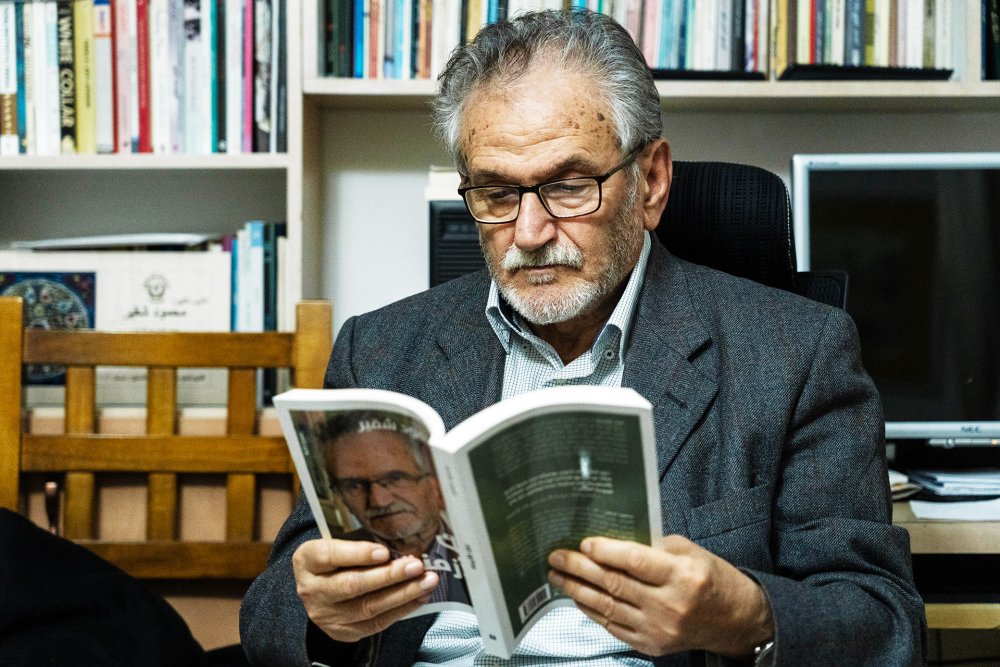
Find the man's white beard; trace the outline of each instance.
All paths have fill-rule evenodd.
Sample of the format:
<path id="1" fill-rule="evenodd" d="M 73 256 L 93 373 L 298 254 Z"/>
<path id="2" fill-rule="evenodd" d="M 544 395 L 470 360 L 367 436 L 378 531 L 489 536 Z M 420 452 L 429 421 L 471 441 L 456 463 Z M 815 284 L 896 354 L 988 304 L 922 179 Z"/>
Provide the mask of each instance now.
<path id="1" fill-rule="evenodd" d="M 569 243 L 561 245 L 550 244 L 532 251 L 524 251 L 511 244 L 499 263 L 482 247 L 489 269 L 501 295 L 514 310 L 527 321 L 536 325 L 545 325 L 568 321 L 593 311 L 611 295 L 630 270 L 637 235 L 641 235 L 641 227 L 630 212 L 633 197 L 629 196 L 609 223 L 608 233 L 611 238 L 610 255 L 606 269 L 596 280 L 585 282 L 574 281 L 571 285 L 544 290 L 526 289 L 522 291 L 502 278 L 502 270 L 509 271 L 527 267 L 561 265 L 577 269 L 583 266 L 584 259 L 580 249 Z M 553 273 L 533 279 L 532 285 L 548 285 L 556 279 Z"/>

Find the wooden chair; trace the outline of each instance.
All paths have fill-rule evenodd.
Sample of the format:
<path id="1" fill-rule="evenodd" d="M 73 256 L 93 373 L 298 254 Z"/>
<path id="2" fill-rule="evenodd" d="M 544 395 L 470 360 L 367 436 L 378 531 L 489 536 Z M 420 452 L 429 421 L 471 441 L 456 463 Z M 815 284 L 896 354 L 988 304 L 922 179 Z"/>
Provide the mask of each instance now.
<path id="1" fill-rule="evenodd" d="M 294 387 L 320 388 L 331 347 L 331 309 L 328 303 L 315 301 L 298 303 L 295 332 L 255 333 L 177 333 L 25 330 L 21 298 L 0 296 L 0 507 L 22 511 L 28 474 L 62 477 L 63 536 L 83 545 L 139 579 L 251 579 L 264 569 L 271 543 L 255 535 L 259 474 L 295 474 L 282 437 L 257 435 L 257 368 L 292 368 Z M 95 365 L 147 367 L 146 433 L 142 436 L 95 433 L 95 369 Z M 146 540 L 111 542 L 97 539 L 95 520 L 95 475 L 120 472 L 141 473 L 148 478 Z M 227 424 L 224 436 L 177 435 L 177 367 L 228 368 Z M 178 539 L 178 476 L 188 473 L 225 474 L 225 541 L 182 541 Z M 22 370 L 25 364 L 44 363 L 66 365 L 65 434 L 35 435 L 25 432 L 22 408 Z"/>

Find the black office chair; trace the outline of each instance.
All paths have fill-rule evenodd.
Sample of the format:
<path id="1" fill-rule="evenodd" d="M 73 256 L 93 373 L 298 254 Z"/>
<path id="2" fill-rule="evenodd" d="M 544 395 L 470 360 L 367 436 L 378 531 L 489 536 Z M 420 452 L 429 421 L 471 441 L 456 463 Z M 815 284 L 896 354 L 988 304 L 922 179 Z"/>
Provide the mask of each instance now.
<path id="1" fill-rule="evenodd" d="M 791 291 L 824 303 L 842 308 L 846 305 L 848 275 L 843 271 L 797 271 L 790 203 L 787 189 L 780 177 L 766 169 L 737 163 L 685 161 L 675 161 L 672 184 L 667 205 L 655 234 L 675 256 L 774 287 Z"/>

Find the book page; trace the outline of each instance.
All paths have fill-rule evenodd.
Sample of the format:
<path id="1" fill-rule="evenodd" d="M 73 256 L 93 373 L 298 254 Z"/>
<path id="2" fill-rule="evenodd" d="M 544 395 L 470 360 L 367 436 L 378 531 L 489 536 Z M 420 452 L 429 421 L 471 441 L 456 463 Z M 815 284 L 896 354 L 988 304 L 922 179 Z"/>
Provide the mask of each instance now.
<path id="1" fill-rule="evenodd" d="M 305 493 L 324 537 L 375 542 L 387 546 L 394 558 L 413 556 L 423 560 L 425 568 L 437 572 L 440 583 L 432 592 L 430 601 L 417 613 L 426 613 L 444 608 L 468 609 L 469 595 L 445 503 L 428 445 L 430 428 L 416 416 L 393 406 L 350 403 L 337 405 L 335 401 L 323 406 L 284 408 L 280 395 L 275 399 L 289 443 L 298 442 L 298 447 L 292 449 Z M 325 393 L 338 395 L 336 390 Z"/>
<path id="2" fill-rule="evenodd" d="M 496 434 L 469 454 L 505 598 L 507 612 L 516 635 L 540 608 L 559 594 L 547 584 L 547 556 L 557 548 L 577 549 L 583 537 L 598 535 L 647 543 L 651 541 L 645 489 L 642 480 L 642 452 L 639 421 L 637 416 L 574 412 L 535 416 Z"/>

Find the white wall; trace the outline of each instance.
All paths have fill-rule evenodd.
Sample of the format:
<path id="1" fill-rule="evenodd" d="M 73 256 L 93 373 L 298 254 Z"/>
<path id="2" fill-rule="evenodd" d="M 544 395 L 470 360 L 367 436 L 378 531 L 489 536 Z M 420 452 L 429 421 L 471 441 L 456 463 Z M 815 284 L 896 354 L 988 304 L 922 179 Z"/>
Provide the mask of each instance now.
<path id="1" fill-rule="evenodd" d="M 428 287 L 428 227 L 424 192 L 429 164 L 446 164 L 444 152 L 431 135 L 427 113 L 398 111 L 336 111 L 327 111 L 323 119 L 323 266 L 304 268 L 307 273 L 319 271 L 323 294 L 316 295 L 333 301 L 335 330 L 349 316 L 367 311 Z M 793 153 L 943 151 L 1000 151 L 1000 114 L 989 112 L 866 113 L 670 112 L 664 117 L 664 134 L 672 142 L 674 159 L 739 161 L 768 168 L 789 180 L 789 165 Z"/>

